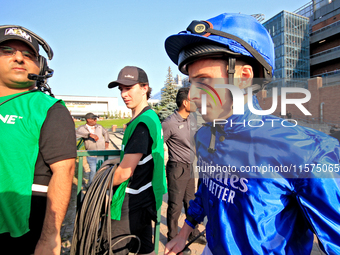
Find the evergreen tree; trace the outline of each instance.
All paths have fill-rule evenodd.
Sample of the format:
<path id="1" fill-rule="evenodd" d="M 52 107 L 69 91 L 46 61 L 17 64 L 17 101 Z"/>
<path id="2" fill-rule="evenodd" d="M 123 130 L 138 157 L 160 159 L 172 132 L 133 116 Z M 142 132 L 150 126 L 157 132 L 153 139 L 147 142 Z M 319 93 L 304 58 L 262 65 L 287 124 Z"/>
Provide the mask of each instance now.
<path id="1" fill-rule="evenodd" d="M 168 73 L 166 77 L 166 80 L 164 86 L 161 91 L 161 103 L 160 101 L 161 106 L 166 106 L 170 103 L 171 103 L 175 102 L 177 93 L 177 88 L 175 85 L 170 66 L 168 69 Z"/>
<path id="2" fill-rule="evenodd" d="M 176 104 L 177 103 L 172 102 L 167 105 L 167 106 L 163 108 L 158 112 L 158 116 L 161 122 L 169 116 L 174 113 L 174 110 L 178 108 Z"/>
<path id="3" fill-rule="evenodd" d="M 172 114 L 177 107 L 176 102 L 176 98 L 177 92 L 178 90 L 173 77 L 172 76 L 172 72 L 170 66 L 169 66 L 168 70 L 168 74 L 166 75 L 166 79 L 164 83 L 164 88 L 162 88 L 161 93 L 161 100 L 159 104 L 155 107 L 154 108 L 160 120 L 162 121 Z"/>
<path id="4" fill-rule="evenodd" d="M 172 114 L 177 107 L 176 102 L 176 97 L 178 89 L 177 88 L 174 81 L 172 74 L 171 68 L 169 66 L 168 71 L 168 72 L 164 86 L 161 91 L 161 100 L 159 104 L 159 106 L 155 107 L 157 111 L 158 115 L 158 116 L 162 122 L 166 117 L 167 117 Z"/>

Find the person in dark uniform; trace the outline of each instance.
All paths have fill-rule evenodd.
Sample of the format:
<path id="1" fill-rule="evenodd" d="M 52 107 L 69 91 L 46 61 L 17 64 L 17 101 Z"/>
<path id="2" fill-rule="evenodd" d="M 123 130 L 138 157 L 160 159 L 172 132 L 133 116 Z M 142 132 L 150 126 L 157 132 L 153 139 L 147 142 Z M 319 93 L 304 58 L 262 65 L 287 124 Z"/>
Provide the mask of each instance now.
<path id="1" fill-rule="evenodd" d="M 191 142 L 196 131 L 195 119 L 190 117 L 190 101 L 188 97 L 189 88 L 179 88 L 176 98 L 176 102 L 178 109 L 171 115 L 165 119 L 162 123 L 164 137 L 164 141 L 168 148 L 169 157 L 166 168 L 168 187 L 168 207 L 167 211 L 168 241 L 172 240 L 178 233 L 178 221 L 183 205 L 186 213 L 189 207 L 189 201 L 195 199 L 195 180 L 193 174 L 192 164 L 195 153 L 193 144 Z M 196 227 L 189 239 L 196 237 L 200 233 Z M 200 237 L 198 241 L 204 244 L 206 243 L 204 237 Z"/>

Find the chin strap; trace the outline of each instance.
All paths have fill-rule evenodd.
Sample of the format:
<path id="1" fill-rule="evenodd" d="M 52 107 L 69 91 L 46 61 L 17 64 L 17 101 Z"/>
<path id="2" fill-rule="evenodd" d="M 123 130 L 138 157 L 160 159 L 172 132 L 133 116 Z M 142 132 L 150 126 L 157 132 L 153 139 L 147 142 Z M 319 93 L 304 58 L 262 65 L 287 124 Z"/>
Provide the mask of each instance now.
<path id="1" fill-rule="evenodd" d="M 228 62 L 228 84 L 233 85 L 234 83 L 234 76 L 235 72 L 236 60 L 234 57 L 229 57 Z"/>
<path id="2" fill-rule="evenodd" d="M 207 149 L 209 153 L 214 153 L 216 150 L 216 132 L 223 133 L 224 131 L 223 132 L 223 127 L 221 125 L 217 125 L 214 127 L 215 126 L 210 126 L 211 132 L 211 137 L 209 145 L 209 148 Z"/>
<path id="3" fill-rule="evenodd" d="M 236 58 L 232 57 L 229 57 L 228 62 L 228 84 L 233 85 L 234 85 L 234 78 L 236 62 Z M 262 86 L 258 84 L 255 84 L 251 85 L 253 94 L 254 94 L 263 89 L 266 84 L 270 82 L 268 81 Z M 241 89 L 241 90 L 244 96 L 245 95 L 247 94 L 247 90 L 245 89 Z"/>
<path id="4" fill-rule="evenodd" d="M 229 57 L 228 62 L 228 84 L 233 85 L 234 85 L 234 78 L 236 62 L 236 58 L 232 57 Z M 247 93 L 246 89 L 241 89 L 241 90 L 243 94 L 244 95 L 248 94 Z"/>
<path id="5" fill-rule="evenodd" d="M 217 150 L 215 148 L 216 140 L 216 129 L 215 127 L 211 127 L 211 138 L 208 150 L 209 153 L 213 153 Z"/>

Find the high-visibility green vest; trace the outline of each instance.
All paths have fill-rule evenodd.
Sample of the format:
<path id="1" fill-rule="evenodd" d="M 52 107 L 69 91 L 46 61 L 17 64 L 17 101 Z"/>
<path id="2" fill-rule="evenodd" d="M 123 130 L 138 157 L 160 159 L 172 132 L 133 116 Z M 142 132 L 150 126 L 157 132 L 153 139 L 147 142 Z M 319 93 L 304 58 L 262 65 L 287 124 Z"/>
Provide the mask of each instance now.
<path id="1" fill-rule="evenodd" d="M 24 93 L 26 92 L 3 97 L 0 97 L 0 103 L 18 95 L 21 95 L 1 105 L 0 106 L 0 128 L 1 132 L 0 145 L 0 234 L 9 232 L 12 237 L 20 237 L 29 231 L 29 221 L 31 202 L 33 180 L 36 161 L 38 157 L 40 132 L 50 107 L 60 100 L 51 97 L 39 91 Z"/>
<path id="2" fill-rule="evenodd" d="M 121 162 L 124 156 L 124 148 L 134 131 L 137 125 L 142 122 L 145 123 L 149 130 L 150 135 L 153 141 L 151 152 L 154 163 L 152 186 L 155 198 L 156 204 L 156 211 L 160 208 L 162 204 L 163 196 L 167 191 L 166 178 L 165 174 L 164 157 L 163 136 L 162 127 L 160 121 L 156 113 L 151 109 L 149 109 L 140 115 L 129 124 L 125 131 L 122 143 L 122 147 L 120 157 Z M 111 219 L 117 220 L 121 220 L 121 212 L 122 206 L 125 196 L 125 191 L 130 179 L 120 184 L 112 198 L 111 209 Z"/>

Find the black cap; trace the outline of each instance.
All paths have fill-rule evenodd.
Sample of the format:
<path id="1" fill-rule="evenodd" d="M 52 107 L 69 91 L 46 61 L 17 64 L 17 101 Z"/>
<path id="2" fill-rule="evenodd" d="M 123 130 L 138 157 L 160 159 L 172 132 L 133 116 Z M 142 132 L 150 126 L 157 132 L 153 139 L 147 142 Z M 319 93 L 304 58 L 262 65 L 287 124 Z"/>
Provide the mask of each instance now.
<path id="1" fill-rule="evenodd" d="M 95 115 L 92 113 L 88 113 L 85 115 L 85 119 L 94 119 L 100 117 L 96 115 Z"/>
<path id="2" fill-rule="evenodd" d="M 140 68 L 133 66 L 125 66 L 120 72 L 117 80 L 110 83 L 109 82 L 108 88 L 112 88 L 117 86 L 120 84 L 127 86 L 131 86 L 136 84 L 139 83 L 148 83 L 148 79 L 146 74 L 144 70 Z"/>
<path id="3" fill-rule="evenodd" d="M 7 26 L 3 28 L 0 28 L 0 43 L 1 43 L 8 40 L 19 40 L 24 42 L 30 46 L 33 49 L 37 56 L 39 55 L 39 44 L 38 42 L 33 35 L 26 30 L 19 26 L 13 26 L 15 25 L 11 26 Z"/>

